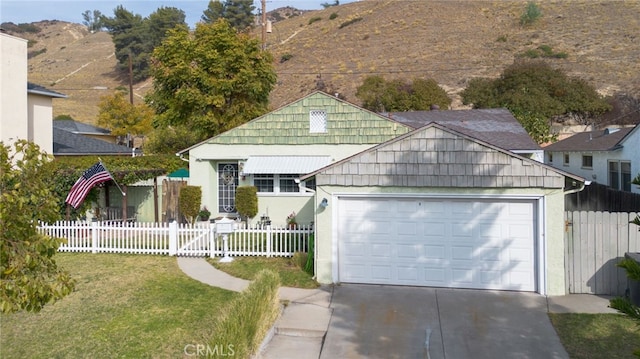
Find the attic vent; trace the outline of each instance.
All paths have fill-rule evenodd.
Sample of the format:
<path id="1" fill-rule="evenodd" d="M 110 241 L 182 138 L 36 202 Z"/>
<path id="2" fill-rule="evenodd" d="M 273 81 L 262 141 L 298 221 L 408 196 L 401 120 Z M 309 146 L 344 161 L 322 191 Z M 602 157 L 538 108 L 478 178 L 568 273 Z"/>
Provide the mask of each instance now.
<path id="1" fill-rule="evenodd" d="M 605 131 L 605 135 L 611 134 L 619 131 L 621 129 L 617 128 L 606 128 Z"/>
<path id="2" fill-rule="evenodd" d="M 310 110 L 310 118 L 309 122 L 310 126 L 310 133 L 327 133 L 327 115 L 326 111 L 322 110 Z"/>

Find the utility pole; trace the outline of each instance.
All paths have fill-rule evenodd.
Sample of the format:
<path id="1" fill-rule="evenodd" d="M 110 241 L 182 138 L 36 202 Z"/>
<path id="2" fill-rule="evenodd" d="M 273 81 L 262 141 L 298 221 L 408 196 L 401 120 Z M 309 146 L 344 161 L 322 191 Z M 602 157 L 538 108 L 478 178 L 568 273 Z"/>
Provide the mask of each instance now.
<path id="1" fill-rule="evenodd" d="M 261 0 L 262 10 L 262 18 L 261 22 L 262 32 L 262 50 L 265 50 L 266 46 L 266 23 L 267 25 L 266 16 L 266 0 Z"/>

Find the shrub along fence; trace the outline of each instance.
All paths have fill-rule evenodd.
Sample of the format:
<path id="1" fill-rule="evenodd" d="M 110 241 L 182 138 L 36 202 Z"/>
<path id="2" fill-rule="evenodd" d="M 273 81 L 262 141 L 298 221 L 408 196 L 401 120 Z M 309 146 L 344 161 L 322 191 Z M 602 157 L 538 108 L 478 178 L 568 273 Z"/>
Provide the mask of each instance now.
<path id="1" fill-rule="evenodd" d="M 629 223 L 635 218 L 636 213 L 616 212 L 570 211 L 565 213 L 565 262 L 566 284 L 569 293 L 582 293 L 618 296 L 624 295 L 628 287 L 628 282 L 625 270 L 616 266 L 628 252 L 640 252 L 640 233 L 637 226 Z"/>
<path id="2" fill-rule="evenodd" d="M 309 248 L 309 238 L 313 231 L 311 226 L 299 226 L 294 228 L 266 226 L 250 227 L 239 223 L 235 224 L 235 230 L 225 238 L 227 242 L 226 253 L 224 243 L 225 239 L 217 232 L 215 223 L 198 222 L 193 225 L 174 222 L 170 223 L 120 222 L 92 222 L 61 221 L 51 224 L 40 223 L 39 228 L 40 233 L 67 239 L 59 248 L 59 252 L 75 252 L 149 254 L 179 256 L 208 256 L 212 257 L 228 255 L 233 256 L 292 256 L 296 252 L 306 252 Z"/>

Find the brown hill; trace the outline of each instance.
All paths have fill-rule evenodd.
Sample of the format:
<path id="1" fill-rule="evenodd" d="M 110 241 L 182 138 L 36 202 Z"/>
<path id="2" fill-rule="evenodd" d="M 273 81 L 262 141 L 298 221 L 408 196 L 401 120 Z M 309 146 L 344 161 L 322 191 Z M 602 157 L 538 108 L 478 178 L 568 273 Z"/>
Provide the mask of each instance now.
<path id="1" fill-rule="evenodd" d="M 543 15 L 533 26 L 521 27 L 519 21 L 526 5 L 526 1 L 452 1 L 364 0 L 358 2 L 307 12 L 273 23 L 273 32 L 267 35 L 266 48 L 273 53 L 279 81 L 271 96 L 271 108 L 277 108 L 306 94 L 320 86 L 330 93 L 339 93 L 349 101 L 356 103 L 355 90 L 368 75 L 381 75 L 388 79 L 433 78 L 454 97 L 473 77 L 496 77 L 507 66 L 526 52 L 545 47 L 555 54 L 566 54 L 567 58 L 551 58 L 547 60 L 571 75 L 584 78 L 605 95 L 623 92 L 640 97 L 640 1 L 537 1 Z M 67 114 L 80 121 L 94 123 L 101 95 L 110 94 L 117 86 L 127 86 L 126 80 L 115 71 L 114 49 L 109 35 L 102 32 L 91 34 L 81 25 L 55 21 L 36 23 L 44 30 L 35 35 L 15 34 L 36 41 L 29 50 L 34 56 L 29 59 L 29 80 L 69 95 L 69 99 L 55 100 L 54 115 Z M 133 87 L 137 100 L 150 88 L 151 80 Z M 453 106 L 460 107 L 460 102 L 456 101 Z"/>

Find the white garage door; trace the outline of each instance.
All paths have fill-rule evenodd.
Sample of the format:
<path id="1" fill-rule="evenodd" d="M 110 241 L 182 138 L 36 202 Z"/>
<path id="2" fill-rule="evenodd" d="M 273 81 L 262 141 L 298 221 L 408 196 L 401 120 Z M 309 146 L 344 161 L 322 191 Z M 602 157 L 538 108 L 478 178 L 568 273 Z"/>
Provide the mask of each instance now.
<path id="1" fill-rule="evenodd" d="M 519 200 L 447 199 L 357 198 L 339 198 L 338 203 L 338 272 L 340 282 L 490 289 L 530 291 L 535 291 L 535 239 L 536 220 L 535 201 Z"/>

